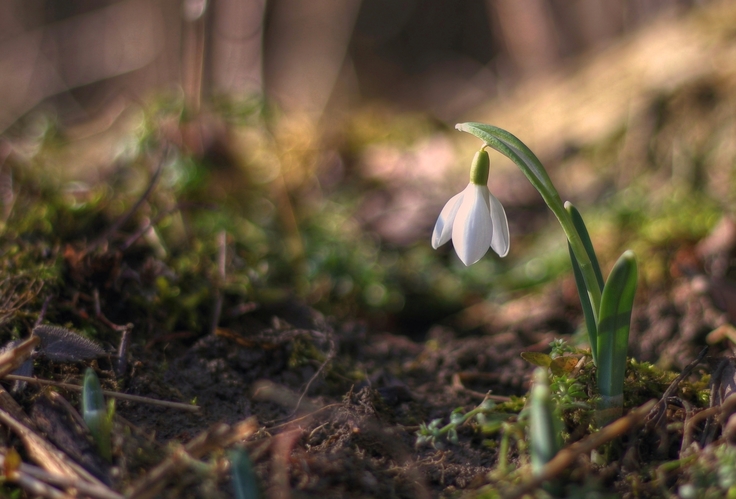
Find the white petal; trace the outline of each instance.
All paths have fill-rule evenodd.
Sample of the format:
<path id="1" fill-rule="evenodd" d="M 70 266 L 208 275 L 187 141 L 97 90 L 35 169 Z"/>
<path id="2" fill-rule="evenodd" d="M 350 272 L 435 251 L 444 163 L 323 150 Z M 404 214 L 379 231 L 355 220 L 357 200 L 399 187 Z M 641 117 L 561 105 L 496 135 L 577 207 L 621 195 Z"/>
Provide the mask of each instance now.
<path id="1" fill-rule="evenodd" d="M 500 257 L 505 257 L 508 253 L 510 245 L 510 238 L 507 218 L 503 207 L 499 200 L 489 192 L 490 210 L 493 228 L 493 233 L 491 247 Z"/>
<path id="2" fill-rule="evenodd" d="M 464 191 L 463 199 L 455 218 L 452 231 L 452 238 L 455 249 L 462 262 L 467 266 L 477 262 L 489 249 L 491 243 L 493 230 L 490 213 L 489 197 L 490 193 L 486 186 L 480 186 L 471 183 Z"/>
<path id="3" fill-rule="evenodd" d="M 451 198 L 444 206 L 439 216 L 435 225 L 432 237 L 432 247 L 435 249 L 449 241 L 452 235 L 452 229 L 455 218 L 463 198 L 464 190 Z"/>

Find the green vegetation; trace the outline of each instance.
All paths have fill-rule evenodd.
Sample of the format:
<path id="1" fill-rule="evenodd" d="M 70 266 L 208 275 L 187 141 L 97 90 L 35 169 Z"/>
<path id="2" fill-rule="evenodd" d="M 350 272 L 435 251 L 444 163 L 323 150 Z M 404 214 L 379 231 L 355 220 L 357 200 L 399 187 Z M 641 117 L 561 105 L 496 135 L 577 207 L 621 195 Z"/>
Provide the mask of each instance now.
<path id="1" fill-rule="evenodd" d="M 0 169 L 0 186 L 9 181 L 12 189 L 0 192 L 0 337 L 3 342 L 26 337 L 38 319 L 83 333 L 111 350 L 120 340 L 120 327 L 132 321 L 137 351 L 176 335 L 188 346 L 211 332 L 266 351 L 278 344 L 283 324 L 269 324 L 268 336 L 249 337 L 245 320 L 253 310 L 274 308 L 293 300 L 321 311 L 335 323 L 367 321 L 373 332 L 388 330 L 418 339 L 424 357 L 445 346 L 441 340 L 425 336 L 431 325 L 450 324 L 462 337 L 485 332 L 476 320 L 467 326 L 457 317 L 486 302 L 499 307 L 524 293 L 542 295 L 572 276 L 565 239 L 544 228 L 549 220 L 535 206 L 517 205 L 505 209 L 529 214 L 529 229 L 515 237 L 508 259 L 485 258 L 467 269 L 448 251 L 433 252 L 428 241 L 435 212 L 427 215 L 421 237 L 395 241 L 380 236 L 361 211 L 376 192 L 400 187 L 407 179 L 366 175 L 362 161 L 371 147 L 384 146 L 407 156 L 431 136 L 451 137 L 450 131 L 422 116 L 394 116 L 383 110 L 368 110 L 329 130 L 290 121 L 259 101 L 218 102 L 211 114 L 190 117 L 177 100 L 160 100 L 141 112 L 130 132 L 119 138 L 120 153 L 88 178 L 66 172 L 70 159 L 60 159 L 75 142 L 51 121 L 20 124 L 11 135 L 19 150 Z M 721 497 L 735 488 L 729 479 L 736 461 L 729 443 L 702 439 L 703 447 L 678 448 L 688 430 L 698 435 L 704 426 L 689 428 L 691 415 L 710 406 L 710 372 L 703 368 L 678 381 L 676 373 L 629 357 L 623 373 L 624 413 L 663 397 L 669 386 L 682 408 L 671 407 L 656 427 L 648 428 L 635 456 L 627 432 L 580 458 L 580 469 L 560 473 L 562 491 L 568 498 L 611 492 L 601 472 L 629 461 L 643 466 L 626 490 L 639 497 L 676 492 L 683 497 Z M 669 160 L 657 135 L 645 169 L 615 190 L 599 189 L 594 206 L 585 206 L 586 225 L 602 263 L 610 263 L 628 246 L 638 254 L 643 301 L 675 280 L 669 266 L 680 247 L 691 248 L 710 233 L 727 210 L 728 199 L 717 199 L 692 175 L 660 179 Z M 480 402 L 480 397 L 442 417 L 415 409 L 416 401 L 397 404 L 387 421 L 401 420 L 408 437 L 415 434 L 425 461 L 434 449 L 478 448 L 487 453 L 490 471 L 469 495 L 498 498 L 531 478 L 530 412 L 526 395 Z M 599 433 L 597 371 L 589 351 L 574 346 L 586 333 L 581 310 L 566 310 L 582 326 L 578 335 L 553 342 L 547 354 L 537 350 L 523 358 L 549 371 L 549 397 L 561 424 L 562 450 Z M 324 339 L 297 332 L 289 338 L 283 364 L 291 371 L 318 372 L 327 379 L 325 391 L 373 383 L 372 374 L 324 346 Z M 553 166 L 557 169 L 582 158 L 604 177 L 626 134 L 618 132 L 608 143 L 583 149 Z M 380 376 L 400 378 L 419 365 L 393 358 L 389 348 Z M 167 358 L 151 370 L 159 383 L 169 365 Z M 370 347 L 371 337 L 357 338 L 345 350 Z M 697 153 L 702 169 L 715 168 L 710 155 Z M 249 482 L 263 470 L 241 463 Z M 139 462 L 152 467 L 153 459 L 138 446 Z M 731 163 L 720 161 L 725 176 L 733 175 Z M 5 485 L 1 492 L 17 497 L 17 490 Z"/>

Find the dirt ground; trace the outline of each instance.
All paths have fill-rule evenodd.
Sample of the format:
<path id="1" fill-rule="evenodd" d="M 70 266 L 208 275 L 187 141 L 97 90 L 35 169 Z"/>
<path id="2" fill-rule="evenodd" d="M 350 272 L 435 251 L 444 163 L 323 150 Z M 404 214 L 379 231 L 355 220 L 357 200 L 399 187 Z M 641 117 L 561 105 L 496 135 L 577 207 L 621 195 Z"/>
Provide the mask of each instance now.
<path id="1" fill-rule="evenodd" d="M 552 377 L 555 396 L 570 403 L 562 411 L 565 460 L 544 484 L 533 482 L 524 409 L 534 367 L 521 353 L 549 353 L 554 340 L 585 348 L 582 314 L 573 278 L 567 266 L 541 284 L 525 282 L 503 300 L 488 299 L 477 287 L 450 305 L 429 299 L 422 273 L 443 273 L 437 282 L 478 286 L 442 253 L 430 253 L 428 236 L 436 213 L 420 203 L 417 218 L 394 215 L 417 196 L 444 197 L 445 173 L 432 170 L 441 155 L 449 166 L 457 159 L 444 129 L 415 127 L 434 137 L 412 137 L 412 146 L 351 144 L 351 138 L 317 140 L 291 131 L 280 137 L 248 115 L 234 128 L 212 115 L 181 123 L 178 113 L 139 126 L 137 158 L 112 161 L 108 155 L 123 134 L 112 129 L 105 162 L 53 129 L 42 139 L 17 136 L 10 152 L 0 140 L 0 312 L 0 371 L 4 377 L 32 355 L 23 372 L 52 384 L 5 379 L 0 390 L 0 453 L 3 465 L 2 497 L 189 498 L 265 497 L 269 498 L 602 497 L 736 497 L 736 405 L 728 397 L 736 388 L 732 346 L 736 341 L 736 227 L 732 215 L 736 81 L 733 69 L 733 29 L 727 22 L 711 37 L 710 23 L 665 24 L 666 29 L 697 29 L 704 41 L 693 45 L 686 36 L 672 38 L 699 49 L 691 56 L 704 64 L 671 85 L 670 77 L 618 97 L 637 106 L 616 105 L 611 124 L 626 109 L 626 124 L 613 124 L 585 143 L 587 130 L 566 138 L 567 122 L 533 124 L 554 179 L 567 178 L 562 191 L 599 211 L 593 233 L 606 265 L 629 243 L 636 244 L 642 270 L 632 318 L 623 417 L 601 431 L 586 404 L 595 397 L 594 365 L 574 347 L 572 366 Z M 490 183 L 509 214 L 514 250 L 545 256 L 548 240 L 535 238 L 551 221 L 538 195 L 517 172 L 501 167 Z M 120 393 L 148 399 L 116 398 L 110 460 L 104 459 L 80 416 L 78 389 L 86 368 L 93 368 L 111 398 Z M 415 288 L 404 295 L 403 310 L 372 315 L 356 290 L 399 279 L 365 256 L 385 250 L 394 267 L 418 265 Z M 433 420 L 442 427 L 486 401 L 496 404 L 457 428 L 457 437 L 416 444 Z M 263 177 L 278 159 L 286 174 L 277 181 L 237 184 L 235 156 Z M 250 488 L 240 496 L 233 491 L 231 461 L 243 449 L 250 464 L 242 466 Z M 185 158 L 162 173 L 155 168 L 159 144 L 169 144 Z M 96 178 L 55 180 L 56 171 L 97 164 Z M 306 211 L 328 206 L 300 228 L 290 200 Z M 578 93 L 584 70 L 547 99 Z M 491 277 L 512 271 L 492 260 L 479 267 Z M 712 229 L 694 221 L 700 213 L 718 213 Z M 516 100 L 508 106 L 519 110 L 519 130 L 532 115 Z M 50 342 L 43 325 L 69 329 Z M 613 49 L 590 68 L 629 66 L 607 64 Z M 194 138 L 213 138 L 207 150 L 197 150 Z M 418 233 L 427 241 L 413 247 L 403 239 Z M 624 57 L 638 54 L 635 42 L 624 44 Z M 20 344 L 34 330 L 42 343 Z M 542 95 L 535 86 L 520 102 Z"/>
<path id="2" fill-rule="evenodd" d="M 223 447 L 247 449 L 263 497 L 448 497 L 496 486 L 507 494 L 512 486 L 497 474 L 500 433 L 485 435 L 473 423 L 459 427 L 458 441 L 416 446 L 419 425 L 438 418 L 445 424 L 454 408 L 473 409 L 490 393 L 499 401 L 527 394 L 533 367 L 519 356 L 521 352 L 545 352 L 554 338 L 572 340 L 581 318 L 573 283 L 568 279 L 548 285 L 543 292 L 493 308 L 475 307 L 447 324 L 432 326 L 421 339 L 373 330 L 363 322 L 341 322 L 324 316 L 295 299 L 240 309 L 212 334 L 196 336 L 190 333 L 150 335 L 147 342 L 136 341 L 136 325 L 125 374 L 115 375 L 113 356 L 93 361 L 105 387 L 155 399 L 197 404 L 198 412 L 123 400 L 117 400 L 113 466 L 100 458 L 88 437 L 82 437 L 83 446 L 70 437 L 69 406 L 50 410 L 59 401 L 45 389 L 27 388 L 14 396 L 31 417 L 30 426 L 112 488 L 141 498 L 140 482 L 158 497 L 233 497 Z M 640 361 L 665 362 L 667 367 L 681 372 L 707 344 L 708 333 L 729 322 L 727 313 L 713 304 L 725 284 L 703 273 L 693 278 L 677 277 L 667 290 L 645 290 L 634 313 L 630 353 Z M 646 463 L 663 437 L 650 429 L 636 428 L 624 438 L 629 448 L 637 448 L 636 456 L 601 467 L 586 461 L 576 465 L 586 472 L 567 474 L 566 491 L 615 489 L 627 496 L 650 497 L 658 494 L 653 480 L 643 477 L 636 493 L 628 476 L 637 460 Z M 223 423 L 234 427 L 247 420 L 256 421 L 244 436 L 226 444 L 212 443 L 202 465 L 190 459 L 173 459 L 179 447 Z M 35 373 L 41 377 L 74 380 L 88 362 L 54 362 L 38 358 Z M 724 342 L 712 346 L 696 373 L 710 373 L 727 347 Z M 148 484 L 157 463 L 166 462 L 167 458 L 176 465 Z M 648 397 L 661 397 L 666 386 L 649 387 Z M 58 393 L 76 405 L 77 396 L 60 388 Z M 585 434 L 570 427 L 571 443 Z M 115 293 L 99 295 L 104 308 Z M 10 436 L 7 446 L 17 446 L 21 442 Z M 123 306 L 111 320 L 125 317 Z M 683 417 L 673 410 L 670 416 L 674 422 Z M 77 265 L 92 265 L 99 256 Z M 507 418 L 512 422 L 517 416 L 509 411 Z"/>

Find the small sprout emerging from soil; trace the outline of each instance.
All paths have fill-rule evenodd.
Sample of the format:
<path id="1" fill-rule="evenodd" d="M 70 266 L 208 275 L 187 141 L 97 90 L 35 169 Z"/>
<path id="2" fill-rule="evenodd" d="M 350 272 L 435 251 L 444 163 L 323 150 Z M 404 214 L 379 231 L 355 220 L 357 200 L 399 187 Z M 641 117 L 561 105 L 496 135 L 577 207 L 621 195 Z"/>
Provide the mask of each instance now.
<path id="1" fill-rule="evenodd" d="M 247 452 L 241 448 L 229 452 L 229 458 L 231 466 L 232 483 L 236 499 L 259 499 L 260 495 L 257 478 Z"/>
<path id="2" fill-rule="evenodd" d="M 110 399 L 109 404 L 106 406 L 99 380 L 93 369 L 87 368 L 84 378 L 82 397 L 82 416 L 90 431 L 101 455 L 108 461 L 112 461 L 111 438 L 111 434 L 114 412 L 115 412 L 114 399 Z"/>
<path id="3" fill-rule="evenodd" d="M 107 353 L 104 349 L 92 341 L 80 335 L 61 327 L 48 325 L 38 325 L 33 330 L 33 334 L 37 336 L 41 339 L 40 351 L 42 355 L 55 362 L 76 362 L 98 358 L 106 355 Z"/>
<path id="4" fill-rule="evenodd" d="M 450 414 L 450 422 L 441 428 L 442 419 L 434 419 L 428 424 L 422 423 L 417 433 L 417 438 L 416 445 L 421 446 L 426 444 L 430 444 L 436 448 L 442 448 L 441 438 L 445 437 L 450 442 L 454 444 L 458 444 L 458 438 L 457 429 L 462 425 L 473 418 L 477 419 L 479 423 L 483 424 L 487 422 L 486 414 L 494 410 L 496 405 L 493 401 L 486 399 L 478 406 L 465 414 L 462 408 L 457 408 Z"/>
<path id="5" fill-rule="evenodd" d="M 544 466 L 548 462 L 555 456 L 561 447 L 560 436 L 562 425 L 560 415 L 554 406 L 550 389 L 547 371 L 540 367 L 534 371 L 534 384 L 531 390 L 529 402 L 529 435 L 531 460 L 533 472 L 537 475 Z"/>

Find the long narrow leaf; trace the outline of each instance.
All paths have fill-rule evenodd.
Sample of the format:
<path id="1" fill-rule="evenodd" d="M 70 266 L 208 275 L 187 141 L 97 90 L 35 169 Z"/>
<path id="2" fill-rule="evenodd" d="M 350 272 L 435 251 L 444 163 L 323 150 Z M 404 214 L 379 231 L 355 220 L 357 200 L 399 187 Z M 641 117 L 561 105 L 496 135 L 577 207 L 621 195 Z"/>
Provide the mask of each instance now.
<path id="1" fill-rule="evenodd" d="M 569 243 L 568 246 L 569 251 L 578 292 L 583 312 L 594 362 L 598 365 L 597 312 L 592 305 L 590 297 L 590 292 L 587 286 L 578 261 Z M 582 242 L 590 261 L 598 283 L 599 289 L 603 289 L 604 283 L 602 275 L 592 242 L 582 217 L 577 209 L 571 203 L 567 202 L 564 206 L 570 215 L 576 230 Z"/>
<path id="2" fill-rule="evenodd" d="M 568 242 L 568 247 L 570 256 L 577 289 L 583 313 L 594 363 L 598 366 L 598 340 L 596 315 L 594 313 L 587 287 L 578 262 Z"/>
<path id="3" fill-rule="evenodd" d="M 229 452 L 229 457 L 231 464 L 232 483 L 236 499 L 259 499 L 261 495 L 259 491 L 258 481 L 251 462 L 246 451 L 241 448 Z"/>
<path id="4" fill-rule="evenodd" d="M 575 206 L 569 202 L 565 202 L 565 207 L 570 215 L 577 231 L 581 239 L 593 267 L 601 291 L 604 287 L 604 281 L 600 267 L 596 256 L 595 251 L 586 226 L 580 213 Z"/>
<path id="5" fill-rule="evenodd" d="M 114 405 L 106 406 L 99 380 L 93 369 L 87 367 L 84 377 L 82 395 L 82 416 L 90 431 L 101 455 L 110 462 L 112 458 L 111 449 L 111 439 L 112 415 L 114 412 Z"/>
<path id="6" fill-rule="evenodd" d="M 615 264 L 604 287 L 602 295 L 598 326 L 598 384 L 602 399 L 602 406 L 604 410 L 622 407 L 623 399 L 623 390 L 631 315 L 638 277 L 636 260 L 632 251 L 626 251 Z"/>

